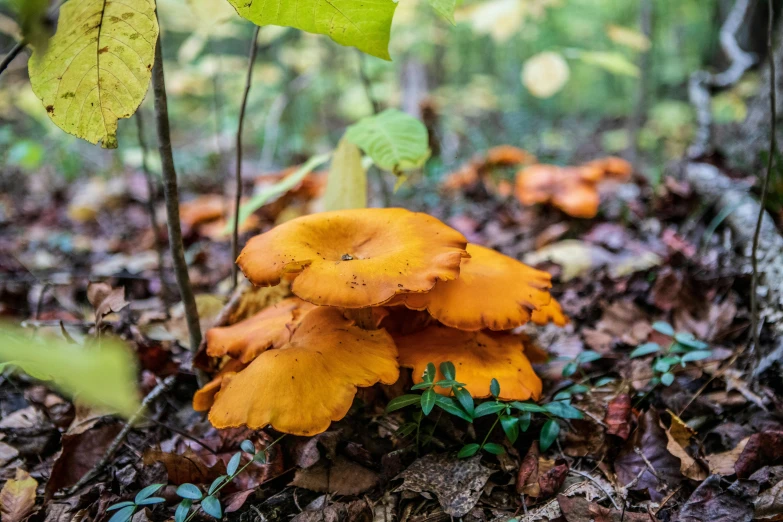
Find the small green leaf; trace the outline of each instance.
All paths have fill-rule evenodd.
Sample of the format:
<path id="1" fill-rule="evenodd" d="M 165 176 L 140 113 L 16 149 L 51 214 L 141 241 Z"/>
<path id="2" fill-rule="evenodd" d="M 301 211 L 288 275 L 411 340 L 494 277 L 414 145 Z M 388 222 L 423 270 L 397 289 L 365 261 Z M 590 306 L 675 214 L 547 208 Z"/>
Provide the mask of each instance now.
<path id="1" fill-rule="evenodd" d="M 674 374 L 670 373 L 671 372 L 667 372 L 663 374 L 662 374 L 660 378 L 661 382 L 665 386 L 669 386 L 674 382 L 675 378 Z"/>
<path id="2" fill-rule="evenodd" d="M 571 399 L 572 395 L 569 391 L 559 391 L 553 398 L 554 401 L 564 400 L 569 399 Z"/>
<path id="3" fill-rule="evenodd" d="M 560 431 L 560 426 L 555 420 L 549 419 L 543 426 L 541 431 L 539 443 L 540 443 L 540 450 L 545 451 L 554 443 Z"/>
<path id="4" fill-rule="evenodd" d="M 566 402 L 559 401 L 557 402 L 551 402 L 544 405 L 544 409 L 551 414 L 558 417 L 566 419 L 580 419 L 584 418 L 583 413 Z"/>
<path id="5" fill-rule="evenodd" d="M 109 522 L 125 522 L 129 521 L 132 517 L 136 509 L 136 505 L 132 505 L 123 508 L 117 511 L 109 520 Z"/>
<path id="6" fill-rule="evenodd" d="M 600 354 L 594 351 L 588 350 L 579 354 L 576 359 L 577 364 L 583 364 L 593 362 L 602 358 Z"/>
<path id="7" fill-rule="evenodd" d="M 255 447 L 252 441 L 246 439 L 241 443 L 240 448 L 245 452 L 251 455 L 255 455 L 256 451 Z"/>
<path id="8" fill-rule="evenodd" d="M 239 453 L 234 454 L 230 460 L 227 466 L 226 471 L 229 476 L 233 476 L 236 472 L 239 467 L 241 460 L 241 453 L 237 452 Z"/>
<path id="9" fill-rule="evenodd" d="M 529 427 L 531 423 L 532 414 L 529 412 L 523 412 L 518 418 L 518 423 L 519 427 L 522 432 L 526 432 Z"/>
<path id="10" fill-rule="evenodd" d="M 440 370 L 444 377 L 448 380 L 454 381 L 456 378 L 456 372 L 454 364 L 449 361 L 440 363 Z"/>
<path id="11" fill-rule="evenodd" d="M 677 356 L 670 356 L 668 357 L 663 357 L 656 360 L 653 366 L 653 369 L 658 372 L 663 373 L 669 371 L 672 365 L 680 364 L 681 358 Z"/>
<path id="12" fill-rule="evenodd" d="M 489 415 L 495 414 L 505 409 L 505 404 L 493 402 L 485 402 L 476 406 L 474 413 L 474 418 L 478 418 Z"/>
<path id="13" fill-rule="evenodd" d="M 427 364 L 425 372 L 423 377 L 425 382 L 433 383 L 436 375 L 436 369 L 434 363 L 431 362 Z"/>
<path id="14" fill-rule="evenodd" d="M 355 144 L 371 157 L 376 166 L 384 170 L 396 173 L 421 167 L 426 161 L 430 155 L 427 129 L 422 122 L 411 116 L 396 109 L 388 109 L 380 113 L 364 118 L 347 129 L 345 137 Z"/>
<path id="15" fill-rule="evenodd" d="M 175 513 L 174 522 L 185 522 L 192 504 L 192 500 L 188 499 L 183 499 L 177 507 Z"/>
<path id="16" fill-rule="evenodd" d="M 201 507 L 204 512 L 213 517 L 217 519 L 222 518 L 222 507 L 219 500 L 215 497 L 210 495 L 210 496 L 205 497 L 201 503 Z"/>
<path id="17" fill-rule="evenodd" d="M 494 377 L 491 381 L 490 387 L 490 391 L 493 397 L 498 398 L 500 394 L 500 387 L 499 382 Z"/>
<path id="18" fill-rule="evenodd" d="M 517 418 L 509 415 L 505 415 L 500 417 L 500 422 L 503 429 L 509 441 L 514 444 L 518 438 L 519 434 L 519 422 Z"/>
<path id="19" fill-rule="evenodd" d="M 214 480 L 210 486 L 208 490 L 208 494 L 210 495 L 214 494 L 217 489 L 229 478 L 225 475 L 221 475 Z"/>
<path id="20" fill-rule="evenodd" d="M 458 407 L 453 398 L 446 397 L 436 394 L 436 405 L 438 406 L 448 413 L 455 416 L 459 417 L 467 422 L 472 423 L 474 419 L 470 415 Z"/>
<path id="21" fill-rule="evenodd" d="M 595 381 L 594 385 L 597 389 L 598 388 L 602 387 L 617 380 L 613 377 L 601 377 Z"/>
<path id="22" fill-rule="evenodd" d="M 474 405 L 474 401 L 469 391 L 468 391 L 463 387 L 453 387 L 453 391 L 455 396 L 463 408 L 468 414 L 472 416 L 475 410 Z"/>
<path id="23" fill-rule="evenodd" d="M 436 402 L 436 398 L 438 394 L 434 390 L 430 389 L 424 392 L 421 397 L 420 400 L 422 411 L 425 415 L 429 415 L 433 408 Z"/>
<path id="24" fill-rule="evenodd" d="M 389 413 L 419 403 L 420 399 L 420 395 L 414 394 L 407 394 L 395 398 L 391 400 L 388 404 L 386 408 L 386 412 Z"/>
<path id="25" fill-rule="evenodd" d="M 500 455 L 506 452 L 501 445 L 494 443 L 488 443 L 483 446 L 483 450 L 487 451 L 489 453 L 496 455 Z"/>
<path id="26" fill-rule="evenodd" d="M 177 488 L 176 493 L 179 497 L 192 500 L 200 500 L 203 496 L 201 491 L 196 485 L 188 483 L 184 483 Z"/>
<path id="27" fill-rule="evenodd" d="M 566 390 L 566 391 L 572 394 L 580 394 L 585 393 L 589 391 L 588 387 L 582 384 L 575 384 L 571 386 Z"/>
<path id="28" fill-rule="evenodd" d="M 412 390 L 428 389 L 428 388 L 432 387 L 433 383 L 432 382 L 428 382 L 424 381 L 426 382 L 419 383 L 412 386 L 411 389 Z"/>
<path id="29" fill-rule="evenodd" d="M 417 427 L 417 423 L 406 423 L 401 426 L 395 433 L 399 438 L 404 438 L 416 431 Z"/>
<path id="30" fill-rule="evenodd" d="M 474 456 L 478 452 L 480 448 L 479 444 L 472 443 L 466 445 L 460 450 L 458 454 L 458 458 L 466 458 Z"/>
<path id="31" fill-rule="evenodd" d="M 629 356 L 631 359 L 641 357 L 652 354 L 657 353 L 661 351 L 661 346 L 656 343 L 645 343 L 638 346 L 631 352 Z"/>
<path id="32" fill-rule="evenodd" d="M 683 355 L 681 359 L 681 363 L 685 363 L 690 362 L 706 359 L 712 356 L 712 350 L 694 350 L 696 351 L 689 352 Z"/>
<path id="33" fill-rule="evenodd" d="M 136 496 L 134 500 L 136 504 L 140 504 L 143 500 L 148 498 L 164 486 L 164 484 L 153 484 L 146 487 L 139 491 Z"/>
<path id="34" fill-rule="evenodd" d="M 535 403 L 531 402 L 526 402 L 514 401 L 509 404 L 513 407 L 519 410 L 524 412 L 545 413 L 548 411 L 545 408 Z"/>
<path id="35" fill-rule="evenodd" d="M 148 498 L 141 500 L 143 501 L 136 502 L 136 505 L 140 506 L 157 504 L 165 502 L 165 499 L 161 497 L 148 497 Z"/>
<path id="36" fill-rule="evenodd" d="M 266 450 L 264 450 L 256 453 L 253 458 L 253 461 L 258 463 L 265 464 L 267 461 L 267 457 Z"/>
<path id="37" fill-rule="evenodd" d="M 118 503 L 111 506 L 107 508 L 107 511 L 112 511 L 126 507 L 135 505 L 136 504 L 132 501 L 125 501 Z"/>
<path id="38" fill-rule="evenodd" d="M 674 337 L 675 333 L 673 327 L 668 323 L 663 321 L 659 321 L 652 324 L 652 329 L 662 334 L 670 337 Z"/>
<path id="39" fill-rule="evenodd" d="M 563 368 L 562 373 L 563 377 L 569 377 L 576 373 L 577 369 L 578 368 L 576 363 L 574 362 L 568 362 Z"/>
<path id="40" fill-rule="evenodd" d="M 680 332 L 676 333 L 674 337 L 677 342 L 689 348 L 697 350 L 705 350 L 710 347 L 708 344 L 702 341 L 698 340 L 690 333 Z"/>

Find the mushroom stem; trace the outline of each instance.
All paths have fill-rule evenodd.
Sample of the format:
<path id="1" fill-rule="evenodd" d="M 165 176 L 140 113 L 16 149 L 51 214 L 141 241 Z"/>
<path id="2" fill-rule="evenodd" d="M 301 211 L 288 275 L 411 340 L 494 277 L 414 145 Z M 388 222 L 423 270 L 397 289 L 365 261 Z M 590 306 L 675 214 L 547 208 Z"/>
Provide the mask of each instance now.
<path id="1" fill-rule="evenodd" d="M 367 308 L 347 309 L 343 309 L 344 316 L 355 323 L 359 327 L 365 330 L 378 330 L 378 320 L 374 313 L 372 307 L 365 307 Z"/>

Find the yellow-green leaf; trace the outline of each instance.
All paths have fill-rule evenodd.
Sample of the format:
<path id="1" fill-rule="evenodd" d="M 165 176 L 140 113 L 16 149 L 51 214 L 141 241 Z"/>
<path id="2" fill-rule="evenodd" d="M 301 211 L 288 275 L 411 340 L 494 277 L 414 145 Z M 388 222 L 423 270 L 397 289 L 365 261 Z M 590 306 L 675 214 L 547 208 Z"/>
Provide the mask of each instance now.
<path id="1" fill-rule="evenodd" d="M 236 9 L 239 15 L 260 26 L 273 25 L 293 27 L 311 33 L 327 35 L 336 42 L 342 45 L 355 47 L 364 52 L 386 60 L 390 60 L 388 49 L 391 25 L 397 3 L 393 0 L 281 0 L 270 2 L 263 0 L 228 0 Z"/>
<path id="2" fill-rule="evenodd" d="M 65 131 L 93 143 L 100 143 L 105 148 L 116 148 L 118 144 L 116 133 L 118 120 L 134 114 L 148 90 L 158 32 L 154 0 L 71 0 L 61 7 L 58 29 L 45 52 L 36 49 L 29 63 L 30 80 L 34 91 L 42 101 L 52 121 Z"/>
<path id="3" fill-rule="evenodd" d="M 0 362 L 11 362 L 23 369 L 30 368 L 36 374 L 49 377 L 49 383 L 63 392 L 93 406 L 112 409 L 125 416 L 130 416 L 136 411 L 139 405 L 136 383 L 136 361 L 131 351 L 120 341 L 108 337 L 90 346 L 78 346 L 56 338 L 31 337 L 29 332 L 7 325 L 0 325 Z"/>
<path id="4" fill-rule="evenodd" d="M 428 145 L 428 131 L 424 124 L 414 117 L 395 109 L 388 109 L 378 114 L 366 117 L 349 127 L 344 137 L 355 144 L 371 157 L 374 163 L 380 168 L 399 175 L 404 171 L 420 168 L 427 161 L 431 152 Z"/>
<path id="5" fill-rule="evenodd" d="M 324 211 L 365 208 L 367 204 L 367 170 L 363 167 L 361 153 L 357 146 L 343 137 L 334 153 L 329 172 L 324 199 Z"/>
<path id="6" fill-rule="evenodd" d="M 620 53 L 612 52 L 601 52 L 583 51 L 578 54 L 579 59 L 583 62 L 603 69 L 613 74 L 628 76 L 636 78 L 640 75 L 639 68 Z"/>
<path id="7" fill-rule="evenodd" d="M 23 469 L 17 467 L 14 479 L 9 479 L 0 491 L 0 517 L 3 522 L 21 522 L 31 514 L 35 506 L 36 490 L 39 483 L 33 478 Z"/>
<path id="8" fill-rule="evenodd" d="M 47 18 L 47 11 L 49 8 L 49 0 L 13 0 L 13 2 L 21 27 L 24 40 L 34 47 L 45 49 L 48 45 L 48 41 L 52 31 L 51 23 Z"/>
<path id="9" fill-rule="evenodd" d="M 439 14 L 454 26 L 456 23 L 454 14 L 456 6 L 456 0 L 429 0 L 431 7 Z"/>
<path id="10" fill-rule="evenodd" d="M 623 45 L 637 51 L 644 52 L 648 51 L 651 47 L 651 43 L 648 37 L 642 33 L 634 29 L 616 25 L 609 25 L 607 28 L 607 34 L 612 41 L 620 45 Z"/>

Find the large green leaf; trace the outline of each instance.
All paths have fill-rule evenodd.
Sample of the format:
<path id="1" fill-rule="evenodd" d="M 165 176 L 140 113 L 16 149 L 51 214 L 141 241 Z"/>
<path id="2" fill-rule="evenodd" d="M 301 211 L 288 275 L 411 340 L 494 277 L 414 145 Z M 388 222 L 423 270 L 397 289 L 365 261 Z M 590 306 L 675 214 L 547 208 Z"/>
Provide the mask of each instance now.
<path id="1" fill-rule="evenodd" d="M 456 0 L 428 0 L 433 9 L 453 25 L 457 24 L 455 23 L 454 13 L 456 6 Z"/>
<path id="2" fill-rule="evenodd" d="M 112 409 L 127 417 L 134 413 L 139 405 L 136 383 L 136 363 L 131 351 L 119 341 L 105 338 L 91 346 L 84 347 L 68 343 L 63 340 L 39 337 L 31 338 L 30 332 L 6 325 L 0 324 L 0 369 L 7 365 L 14 365 L 39 380 L 52 381 L 54 387 L 91 405 Z"/>
<path id="3" fill-rule="evenodd" d="M 355 47 L 362 51 L 386 60 L 390 60 L 388 49 L 391 25 L 397 3 L 393 0 L 279 0 L 275 1 L 259 0 L 228 0 L 236 9 L 239 15 L 260 26 L 268 25 L 289 26 L 312 33 L 327 35 L 333 40 L 342 45 Z"/>
<path id="4" fill-rule="evenodd" d="M 361 208 L 365 208 L 367 204 L 367 173 L 362 163 L 361 153 L 355 145 L 343 137 L 334 153 L 328 177 L 327 185 L 324 197 L 324 210 L 328 211 Z"/>
<path id="5" fill-rule="evenodd" d="M 93 143 L 101 143 L 104 148 L 117 148 L 117 123 L 119 119 L 130 117 L 138 108 L 148 90 L 158 32 L 154 0 L 70 0 L 61 8 L 57 31 L 50 41 L 47 51 L 36 50 L 29 64 L 30 77 L 33 90 L 42 101 L 52 121 L 65 131 Z"/>
<path id="6" fill-rule="evenodd" d="M 367 117 L 348 128 L 345 137 L 358 146 L 371 157 L 373 161 L 378 167 L 395 173 L 420 167 L 425 163 L 430 154 L 428 143 L 428 133 L 424 124 L 415 118 L 396 109 L 388 109 L 378 114 Z"/>

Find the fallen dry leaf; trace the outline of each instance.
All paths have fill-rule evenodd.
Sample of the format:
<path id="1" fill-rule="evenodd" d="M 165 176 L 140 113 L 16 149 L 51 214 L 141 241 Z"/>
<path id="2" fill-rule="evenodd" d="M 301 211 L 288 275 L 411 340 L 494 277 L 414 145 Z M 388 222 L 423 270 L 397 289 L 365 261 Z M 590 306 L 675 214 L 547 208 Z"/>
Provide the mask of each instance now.
<path id="1" fill-rule="evenodd" d="M 323 493 L 331 493 L 343 495 L 359 495 L 375 487 L 379 481 L 377 473 L 338 455 L 332 462 L 322 462 L 306 469 L 297 470 L 291 485 Z"/>
<path id="2" fill-rule="evenodd" d="M 226 468 L 222 460 L 218 460 L 213 466 L 209 467 L 189 446 L 182 454 L 164 452 L 158 449 L 149 449 L 144 452 L 143 459 L 144 466 L 148 466 L 156 462 L 162 463 L 166 468 L 170 482 L 175 485 L 186 483 L 202 484 L 211 482 L 221 475 L 225 474 Z"/>
<path id="3" fill-rule="evenodd" d="M 766 519 L 777 518 L 783 515 L 783 481 L 780 481 L 771 488 L 761 493 L 754 501 L 754 518 L 759 519 Z"/>
<path id="4" fill-rule="evenodd" d="M 567 522 L 654 522 L 654 520 L 648 513 L 639 513 L 628 511 L 622 511 L 590 502 L 586 499 L 581 497 L 568 497 L 564 495 L 558 495 L 557 500 L 563 516 Z"/>
<path id="5" fill-rule="evenodd" d="M 735 466 L 738 460 L 750 438 L 750 437 L 742 440 L 730 451 L 708 455 L 705 458 L 708 464 L 711 475 L 717 475 L 727 476 L 735 474 Z"/>
<path id="6" fill-rule="evenodd" d="M 469 459 L 457 459 L 455 455 L 444 454 L 435 456 L 431 454 L 417 460 L 397 477 L 405 481 L 397 490 L 406 490 L 420 493 L 429 492 L 436 495 L 441 506 L 446 513 L 454 517 L 462 517 L 472 510 L 481 496 L 484 487 L 493 471 L 481 464 L 481 456 L 476 456 Z"/>
<path id="7" fill-rule="evenodd" d="M 0 491 L 0 514 L 3 522 L 20 522 L 31 514 L 35 506 L 36 490 L 38 485 L 37 481 L 33 478 L 23 469 L 17 467 L 14 479 L 8 480 Z"/>
<path id="8" fill-rule="evenodd" d="M 736 473 L 739 478 L 747 478 L 754 472 L 764 466 L 778 464 L 783 458 L 783 431 L 768 431 L 751 435 L 737 461 L 734 468 Z"/>
<path id="9" fill-rule="evenodd" d="M 668 441 L 667 448 L 669 452 L 680 460 L 680 471 L 686 477 L 692 480 L 701 481 L 707 478 L 708 472 L 702 466 L 699 461 L 695 460 L 687 451 L 686 449 L 690 444 L 692 436 L 695 434 L 681 419 L 671 412 L 669 412 L 672 420 L 670 428 L 666 432 Z"/>
<path id="10" fill-rule="evenodd" d="M 683 506 L 679 516 L 679 522 L 750 522 L 753 518 L 753 508 L 747 498 L 746 492 L 740 487 L 735 487 L 737 483 L 724 490 L 721 486 L 721 477 L 713 474 L 703 482 L 693 493 Z"/>
<path id="11" fill-rule="evenodd" d="M 96 325 L 100 325 L 104 317 L 109 314 L 118 312 L 130 304 L 125 299 L 125 287 L 113 288 L 108 283 L 91 283 L 88 285 L 87 292 L 88 300 L 95 310 Z"/>

